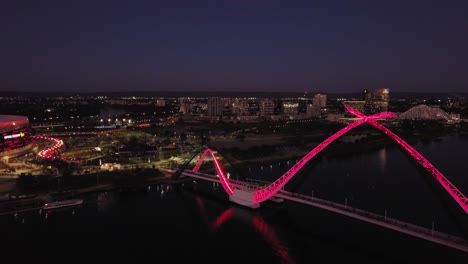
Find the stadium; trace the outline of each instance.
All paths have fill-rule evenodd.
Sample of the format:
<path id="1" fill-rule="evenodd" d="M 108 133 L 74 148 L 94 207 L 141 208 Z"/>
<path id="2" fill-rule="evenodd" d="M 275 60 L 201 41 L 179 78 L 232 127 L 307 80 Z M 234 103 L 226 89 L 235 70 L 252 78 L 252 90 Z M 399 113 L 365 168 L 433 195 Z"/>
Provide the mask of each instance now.
<path id="1" fill-rule="evenodd" d="M 31 129 L 29 123 L 29 119 L 24 116 L 4 115 L 0 115 L 0 157 L 4 157 L 5 155 L 12 156 L 20 155 L 27 149 L 31 142 L 30 134 L 31 136 Z"/>

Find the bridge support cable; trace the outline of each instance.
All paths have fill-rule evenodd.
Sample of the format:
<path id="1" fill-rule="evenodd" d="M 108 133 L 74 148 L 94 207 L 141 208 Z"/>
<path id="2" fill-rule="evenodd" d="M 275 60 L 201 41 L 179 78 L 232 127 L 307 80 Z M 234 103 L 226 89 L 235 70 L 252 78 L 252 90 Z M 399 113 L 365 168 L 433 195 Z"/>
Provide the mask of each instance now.
<path id="1" fill-rule="evenodd" d="M 193 159 L 203 150 L 201 149 L 199 149 L 195 154 L 185 161 L 183 165 L 173 174 L 172 178 L 176 180 L 178 179 L 188 166 Z"/>

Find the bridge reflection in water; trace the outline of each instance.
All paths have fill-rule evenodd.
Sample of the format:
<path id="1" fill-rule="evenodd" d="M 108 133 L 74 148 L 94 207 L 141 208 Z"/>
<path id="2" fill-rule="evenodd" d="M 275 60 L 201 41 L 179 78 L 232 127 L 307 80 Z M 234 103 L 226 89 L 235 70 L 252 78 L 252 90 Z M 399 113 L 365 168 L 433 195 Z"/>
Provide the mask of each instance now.
<path id="1" fill-rule="evenodd" d="M 416 225 L 388 217 L 349 206 L 345 204 L 341 204 L 315 197 L 280 190 L 275 196 L 276 197 L 323 209 L 376 225 L 403 233 L 429 241 L 463 251 L 468 253 L 468 242 L 462 238 Z M 213 182 L 220 182 L 219 178 L 215 176 L 206 174 L 198 173 L 188 170 L 187 170 L 182 173 L 185 176 Z M 263 188 L 262 184 L 254 184 L 236 180 L 229 180 L 235 188 L 242 188 L 256 190 Z"/>
<path id="2" fill-rule="evenodd" d="M 329 201 L 291 192 L 286 192 L 283 188 L 290 179 L 309 161 L 334 141 L 354 128 L 367 122 L 392 139 L 433 176 L 438 183 L 443 187 L 464 211 L 468 215 L 468 198 L 424 157 L 401 138 L 376 121 L 378 119 L 393 118 L 397 116 L 390 112 L 385 112 L 367 116 L 350 107 L 345 105 L 346 110 L 355 115 L 358 119 L 337 132 L 325 140 L 308 153 L 275 181 L 267 184 L 253 184 L 241 181 L 229 180 L 212 150 L 208 148 L 203 152 L 193 170 L 185 170 L 191 159 L 187 161 L 182 169 L 172 170 L 176 178 L 183 176 L 196 178 L 220 183 L 232 202 L 253 208 L 259 207 L 261 202 L 280 198 L 320 208 L 380 226 L 463 251 L 468 252 L 468 244 L 463 238 L 457 237 L 380 215 Z M 197 173 L 208 153 L 212 158 L 216 171 L 216 176 Z"/>
<path id="3" fill-rule="evenodd" d="M 211 223 L 208 220 L 207 214 L 202 200 L 200 197 L 196 197 L 196 201 L 199 209 L 207 225 L 209 225 L 212 232 L 217 232 L 222 226 L 222 225 L 231 220 L 235 220 L 240 221 L 244 223 L 250 224 L 254 226 L 255 230 L 259 232 L 267 243 L 271 246 L 274 251 L 281 259 L 282 263 L 291 264 L 295 263 L 289 254 L 288 248 L 279 238 L 273 228 L 260 217 L 251 213 L 240 208 L 229 208 L 225 210 L 217 217 L 215 221 Z"/>

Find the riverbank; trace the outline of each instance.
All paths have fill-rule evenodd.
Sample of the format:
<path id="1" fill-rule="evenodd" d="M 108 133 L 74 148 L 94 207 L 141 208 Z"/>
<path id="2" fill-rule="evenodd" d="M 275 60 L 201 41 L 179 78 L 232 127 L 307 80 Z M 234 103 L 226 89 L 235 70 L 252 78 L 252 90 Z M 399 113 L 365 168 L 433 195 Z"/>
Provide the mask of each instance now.
<path id="1" fill-rule="evenodd" d="M 221 144 L 217 140 L 214 144 L 210 143 L 209 147 L 218 151 L 218 155 L 222 160 L 223 167 L 229 169 L 255 165 L 268 164 L 284 160 L 299 160 L 330 135 L 328 134 L 313 134 L 305 135 L 297 139 L 295 144 L 293 144 L 294 140 L 287 140 L 278 135 L 273 137 L 267 135 L 263 140 L 261 136 L 255 136 L 252 140 L 246 139 L 238 142 L 238 145 L 233 144 Z M 316 157 L 339 158 L 345 158 L 354 155 L 358 155 L 362 153 L 369 153 L 387 147 L 394 147 L 398 148 L 398 145 L 391 139 L 378 131 L 364 127 L 344 136 L 332 143 L 320 153 Z M 435 141 L 441 141 L 442 136 L 447 136 L 454 133 L 447 133 L 442 135 L 439 133 L 430 133 L 426 135 L 417 133 L 415 134 L 408 133 L 397 127 L 392 127 L 399 135 L 411 145 L 421 143 L 426 144 Z M 301 141 L 301 144 L 297 144 L 297 141 Z M 272 144 L 276 142 L 282 144 Z M 209 171 L 209 169 L 203 169 Z"/>
<path id="2" fill-rule="evenodd" d="M 218 156 L 222 158 L 222 164 L 225 169 L 230 169 L 254 165 L 269 164 L 286 160 L 298 160 L 302 158 L 320 143 L 318 141 L 305 146 L 299 147 L 274 147 L 270 146 L 256 147 L 249 148 L 245 150 L 240 150 L 236 148 L 224 148 L 218 151 Z M 393 141 L 382 135 L 368 135 L 368 136 L 358 139 L 353 142 L 345 141 L 336 141 L 331 144 L 316 156 L 316 158 L 324 157 L 331 158 L 340 158 L 363 153 L 367 153 L 378 150 L 389 145 L 393 145 Z M 240 158 L 245 156 L 249 158 Z"/>
<path id="3" fill-rule="evenodd" d="M 41 191 L 30 193 L 24 193 L 16 192 L 12 194 L 11 192 L 5 193 L 0 193 L 0 214 L 11 214 L 28 210 L 42 207 L 44 203 L 57 200 L 64 200 L 94 193 L 114 191 L 130 191 L 143 188 L 150 186 L 159 184 L 170 185 L 176 185 L 191 181 L 191 179 L 183 178 L 177 180 L 171 179 L 171 174 L 161 169 L 162 176 L 158 177 L 147 178 L 141 181 L 130 184 L 124 185 L 115 184 L 114 182 L 104 182 L 90 186 L 79 188 L 61 190 Z"/>

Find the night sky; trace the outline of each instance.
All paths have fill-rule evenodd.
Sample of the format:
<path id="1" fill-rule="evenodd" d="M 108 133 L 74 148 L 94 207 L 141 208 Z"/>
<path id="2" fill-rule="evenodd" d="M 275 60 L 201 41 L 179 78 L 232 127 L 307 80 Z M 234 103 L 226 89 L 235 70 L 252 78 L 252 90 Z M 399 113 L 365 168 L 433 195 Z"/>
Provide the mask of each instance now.
<path id="1" fill-rule="evenodd" d="M 258 91 L 359 92 L 363 89 L 387 87 L 394 91 L 429 92 L 447 91 L 456 92 L 468 91 L 468 1 L 363 1 L 359 0 L 327 1 L 220 0 L 212 1 L 193 0 L 189 1 L 168 0 L 164 1 L 90 1 L 4 0 L 0 6 L 0 91 L 64 91 L 79 92 L 102 91 Z"/>

